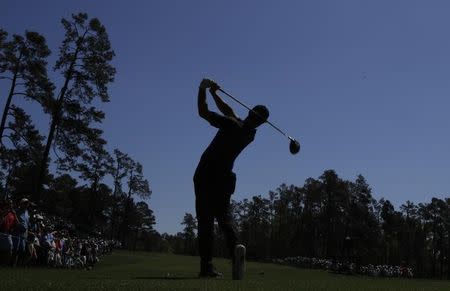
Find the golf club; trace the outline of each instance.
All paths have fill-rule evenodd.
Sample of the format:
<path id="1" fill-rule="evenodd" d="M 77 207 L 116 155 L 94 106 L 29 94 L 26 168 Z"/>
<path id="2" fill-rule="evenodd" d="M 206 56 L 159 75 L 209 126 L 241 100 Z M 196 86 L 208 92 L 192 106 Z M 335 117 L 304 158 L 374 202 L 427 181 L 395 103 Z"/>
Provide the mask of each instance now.
<path id="1" fill-rule="evenodd" d="M 266 122 L 276 130 L 290 140 L 289 151 L 290 149 L 291 154 L 297 154 L 300 150 L 300 143 L 296 140 L 290 136 L 288 135 L 278 127 L 272 123 L 268 120 Z M 249 107 L 227 92 L 221 88 L 218 88 L 218 90 L 229 97 L 233 100 L 241 105 L 250 111 L 252 111 L 256 114 L 258 115 L 258 113 L 254 111 Z"/>

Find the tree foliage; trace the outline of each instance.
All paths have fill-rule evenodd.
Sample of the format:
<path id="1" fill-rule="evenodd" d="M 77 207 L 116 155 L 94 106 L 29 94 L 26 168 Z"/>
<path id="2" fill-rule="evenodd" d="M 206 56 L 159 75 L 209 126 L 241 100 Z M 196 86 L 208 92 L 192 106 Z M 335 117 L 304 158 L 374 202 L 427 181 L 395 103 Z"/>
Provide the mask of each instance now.
<path id="1" fill-rule="evenodd" d="M 7 32 L 0 28 L 0 81 L 6 82 L 8 90 L 0 94 L 6 96 L 0 135 L 0 196 L 8 196 L 17 201 L 24 197 L 31 198 L 39 209 L 70 221 L 78 231 L 87 234 L 103 234 L 122 241 L 125 247 L 134 248 L 140 240 L 147 249 L 158 242 L 160 237 L 153 228 L 156 219 L 148 203 L 151 193 L 149 182 L 145 177 L 142 164 L 116 149 L 113 155 L 107 151 L 107 144 L 100 126 L 105 116 L 100 106 L 105 102 L 109 102 L 108 86 L 114 79 L 115 69 L 111 63 L 114 54 L 105 28 L 97 18 L 89 18 L 86 13 L 79 13 L 61 21 L 65 34 L 58 52 L 58 57 L 53 67 L 53 80 L 47 76 L 47 58 L 51 53 L 43 36 L 36 32 L 26 31 L 24 35 L 13 35 L 10 39 Z M 49 117 L 50 126 L 45 136 L 37 130 L 30 116 L 13 101 L 16 95 L 37 102 Z M 112 188 L 106 184 L 109 175 L 113 181 Z"/>
<path id="2" fill-rule="evenodd" d="M 9 82 L 9 91 L 4 93 L 6 102 L 4 108 L 0 125 L 0 145 L 4 146 L 3 139 L 8 116 L 13 109 L 12 100 L 14 96 L 21 96 L 27 99 L 37 101 L 44 107 L 48 105 L 49 99 L 54 88 L 47 75 L 47 58 L 50 54 L 50 50 L 47 46 L 45 38 L 37 32 L 26 31 L 24 36 L 14 34 L 11 40 L 7 40 L 8 35 L 5 31 L 0 29 L 0 80 Z"/>
<path id="3" fill-rule="evenodd" d="M 61 168 L 67 168 L 79 162 L 78 160 L 89 159 L 90 155 L 86 155 L 84 151 L 102 151 L 101 147 L 104 143 L 101 138 L 102 130 L 94 127 L 95 123 L 100 123 L 104 118 L 104 113 L 91 104 L 97 99 L 102 102 L 109 102 L 108 84 L 114 80 L 115 69 L 111 64 L 114 54 L 105 28 L 97 18 L 90 19 L 86 13 L 73 14 L 71 20 L 63 19 L 61 22 L 65 30 L 65 37 L 59 49 L 59 57 L 54 67 L 54 71 L 62 76 L 63 82 L 57 95 L 52 97 L 52 101 L 46 109 L 51 113 L 51 121 L 45 149 L 42 157 L 40 173 L 40 178 L 37 185 L 35 196 L 39 198 L 43 180 L 43 174 L 48 166 L 47 162 L 52 145 L 60 151 L 57 161 Z"/>
<path id="4" fill-rule="evenodd" d="M 247 246 L 247 255 L 251 259 L 279 258 L 297 256 L 346 260 L 350 260 L 359 265 L 366 264 L 411 265 L 419 277 L 450 278 L 450 198 L 444 199 L 433 198 L 429 203 L 415 204 L 408 200 L 397 210 L 389 200 L 382 198 L 377 201 L 373 196 L 371 187 L 362 175 L 358 175 L 353 182 L 340 178 L 334 170 L 326 170 L 320 177 L 307 179 L 303 186 L 281 184 L 275 191 L 269 191 L 267 196 L 258 195 L 238 201 L 232 201 L 233 215 L 237 224 L 240 240 Z M 193 254 L 184 247 L 192 241 L 192 227 L 187 227 L 194 218 L 189 214 L 185 214 L 182 224 L 184 228 L 184 232 L 166 238 L 174 252 Z M 216 228 L 215 255 L 226 256 L 224 240 L 221 232 Z M 347 253 L 345 243 L 346 238 L 350 238 L 351 250 Z"/>

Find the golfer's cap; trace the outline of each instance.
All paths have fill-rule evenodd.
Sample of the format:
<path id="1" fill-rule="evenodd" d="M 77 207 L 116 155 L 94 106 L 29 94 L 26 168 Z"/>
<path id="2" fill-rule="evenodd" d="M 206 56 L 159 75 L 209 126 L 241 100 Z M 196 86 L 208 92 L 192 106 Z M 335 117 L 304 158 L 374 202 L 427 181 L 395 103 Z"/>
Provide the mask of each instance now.
<path id="1" fill-rule="evenodd" d="M 265 122 L 267 120 L 270 114 L 269 115 L 269 111 L 266 106 L 262 105 L 257 105 L 253 107 L 251 111 L 255 112 L 256 113 L 258 117 L 262 118 Z"/>

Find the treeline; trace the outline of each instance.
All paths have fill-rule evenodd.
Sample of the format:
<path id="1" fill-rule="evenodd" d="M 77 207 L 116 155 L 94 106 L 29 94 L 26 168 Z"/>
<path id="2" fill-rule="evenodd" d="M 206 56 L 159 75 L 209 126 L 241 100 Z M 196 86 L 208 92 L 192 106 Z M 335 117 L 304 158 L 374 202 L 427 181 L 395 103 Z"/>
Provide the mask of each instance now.
<path id="1" fill-rule="evenodd" d="M 374 264 L 381 265 L 407 265 L 414 267 L 414 274 L 421 277 L 450 278 L 450 199 L 433 198 L 431 202 L 415 204 L 407 200 L 397 211 L 390 201 L 385 199 L 377 200 L 373 198 L 371 189 L 363 176 L 359 175 L 354 182 L 340 178 L 333 170 L 327 170 L 318 179 L 308 178 L 303 186 L 283 185 L 266 196 L 259 195 L 242 201 L 233 201 L 234 214 L 240 239 L 247 247 L 248 257 L 254 259 L 280 258 L 297 256 L 345 260 L 349 259 L 360 265 Z M 196 223 L 192 215 L 186 214 L 182 223 L 184 228 L 183 232 L 171 237 L 172 247 L 176 253 L 195 254 L 196 237 L 195 235 Z M 217 230 L 216 255 L 224 255 L 224 244 L 221 233 Z"/>
<path id="2" fill-rule="evenodd" d="M 4 106 L 0 126 L 0 198 L 11 198 L 15 201 L 27 196 L 40 210 L 66 218 L 86 234 L 97 233 L 120 240 L 128 247 L 133 241 L 129 233 L 152 232 L 156 219 L 146 202 L 136 202 L 133 198 L 150 199 L 151 192 L 148 181 L 144 178 L 142 165 L 118 149 L 111 153 L 106 149 L 107 142 L 103 137 L 103 130 L 99 128 L 106 115 L 99 107 L 105 102 L 109 102 L 108 85 L 113 82 L 116 71 L 112 63 L 114 54 L 105 28 L 98 19 L 89 17 L 83 12 L 61 20 L 65 35 L 59 47 L 55 63 L 50 67 L 48 60 L 51 53 L 44 36 L 37 32 L 27 31 L 22 35 L 9 33 L 0 28 L 0 97 Z M 42 109 L 42 116 L 38 116 L 37 120 L 45 120 L 44 124 L 36 125 L 30 115 L 18 104 L 33 103 Z M 106 178 L 113 182 L 108 186 L 105 182 Z"/>

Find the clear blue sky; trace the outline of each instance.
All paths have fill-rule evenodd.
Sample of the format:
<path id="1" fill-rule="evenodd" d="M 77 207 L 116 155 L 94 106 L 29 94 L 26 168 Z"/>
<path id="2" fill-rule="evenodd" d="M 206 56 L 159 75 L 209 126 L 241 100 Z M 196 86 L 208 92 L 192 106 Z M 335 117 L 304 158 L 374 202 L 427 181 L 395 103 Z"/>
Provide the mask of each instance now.
<path id="1" fill-rule="evenodd" d="M 288 141 L 268 126 L 261 126 L 255 141 L 235 162 L 235 171 L 238 175 L 238 184 L 234 199 L 239 200 L 258 194 L 265 195 L 283 183 L 302 185 L 307 177 L 317 178 L 325 169 L 335 169 L 342 178 L 354 180 L 357 174 L 363 174 L 373 189 L 375 198 L 385 197 L 398 206 L 405 201 L 428 202 L 433 196 L 444 197 L 449 195 L 450 142 L 448 113 L 450 106 L 450 16 L 450 1 L 359 1 L 41 1 L 4 1 L 0 11 L 0 26 L 11 33 L 23 33 L 24 29 L 35 30 L 45 35 L 55 57 L 64 33 L 59 19 L 81 11 L 98 18 L 106 25 L 116 56 L 114 63 L 117 69 L 116 81 L 110 87 L 111 102 L 103 107 L 107 115 L 102 127 L 110 149 L 117 147 L 142 163 L 153 192 L 149 203 L 157 218 L 157 231 L 173 233 L 181 230 L 180 223 L 185 212 L 195 213 L 192 176 L 199 158 L 216 131 L 198 117 L 196 110 L 197 86 L 202 77 L 212 77 L 224 87 L 250 105 L 265 104 L 270 108 L 272 121 L 302 142 L 302 154 L 293 157 L 288 150 Z M 47 130 L 48 116 L 43 115 L 34 105 L 25 105 L 40 128 Z M 230 101 L 240 115 L 245 117 L 246 111 Z M 1 94 L 5 97 L 5 86 L 1 84 Z"/>

